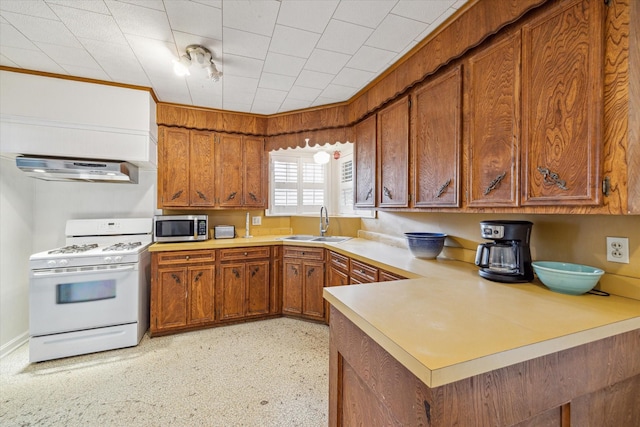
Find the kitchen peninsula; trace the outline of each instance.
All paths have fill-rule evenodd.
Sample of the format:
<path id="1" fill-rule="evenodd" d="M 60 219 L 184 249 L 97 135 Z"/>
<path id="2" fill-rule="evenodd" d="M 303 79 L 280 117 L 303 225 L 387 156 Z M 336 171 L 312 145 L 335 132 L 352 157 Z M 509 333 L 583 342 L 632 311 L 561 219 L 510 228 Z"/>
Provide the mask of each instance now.
<path id="1" fill-rule="evenodd" d="M 422 261 L 407 257 L 399 263 L 424 278 L 388 283 L 325 288 L 324 295 L 331 305 L 330 372 L 330 426 L 354 425 L 356 420 L 364 425 L 424 425 L 429 426 L 482 425 L 635 426 L 640 418 L 640 313 L 640 301 L 617 296 L 603 297 L 594 295 L 570 296 L 551 292 L 537 282 L 523 285 L 505 285 L 480 278 L 472 265 L 455 261 Z M 383 251 L 385 258 L 402 259 L 401 249 Z M 353 251 L 371 257 L 374 252 L 361 246 Z M 349 251 L 349 246 L 360 245 L 355 241 L 339 247 L 341 251 Z"/>

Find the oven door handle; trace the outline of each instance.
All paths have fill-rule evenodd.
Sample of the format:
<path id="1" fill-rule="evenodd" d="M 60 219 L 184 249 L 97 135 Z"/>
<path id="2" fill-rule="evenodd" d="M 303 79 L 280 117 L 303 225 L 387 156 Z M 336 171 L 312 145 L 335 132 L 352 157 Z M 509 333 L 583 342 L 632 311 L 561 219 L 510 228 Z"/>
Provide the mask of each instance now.
<path id="1" fill-rule="evenodd" d="M 116 273 L 135 270 L 135 265 L 128 265 L 128 266 L 106 269 L 82 270 L 67 271 L 59 272 L 52 272 L 48 271 L 42 272 L 33 272 L 33 277 L 55 277 L 68 276 L 82 274 L 97 274 L 112 273 Z"/>

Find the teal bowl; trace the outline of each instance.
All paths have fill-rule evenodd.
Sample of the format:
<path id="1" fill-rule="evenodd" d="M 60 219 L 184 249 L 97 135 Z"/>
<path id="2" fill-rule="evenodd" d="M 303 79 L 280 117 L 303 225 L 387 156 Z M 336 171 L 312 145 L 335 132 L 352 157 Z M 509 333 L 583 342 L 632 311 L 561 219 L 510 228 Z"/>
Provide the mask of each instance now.
<path id="1" fill-rule="evenodd" d="M 445 239 L 447 235 L 443 233 L 417 232 L 411 232 L 409 233 L 405 233 L 408 247 L 412 255 L 417 258 L 426 259 L 435 259 L 440 253 L 443 250 Z"/>
<path id="2" fill-rule="evenodd" d="M 568 263 L 548 261 L 536 261 L 531 264 L 537 276 L 544 285 L 553 291 L 571 295 L 581 295 L 593 289 L 605 271 L 601 269 L 584 265 Z"/>

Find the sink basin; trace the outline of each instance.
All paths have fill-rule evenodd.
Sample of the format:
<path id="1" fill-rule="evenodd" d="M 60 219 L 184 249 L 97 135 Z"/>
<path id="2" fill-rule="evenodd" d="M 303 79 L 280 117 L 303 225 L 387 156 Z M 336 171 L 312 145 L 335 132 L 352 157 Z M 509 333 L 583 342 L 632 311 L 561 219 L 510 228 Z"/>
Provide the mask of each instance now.
<path id="1" fill-rule="evenodd" d="M 351 239 L 351 237 L 337 236 L 324 236 L 302 235 L 293 235 L 291 236 L 283 237 L 282 240 L 287 241 L 301 241 L 320 242 L 337 243 L 345 241 Z"/>

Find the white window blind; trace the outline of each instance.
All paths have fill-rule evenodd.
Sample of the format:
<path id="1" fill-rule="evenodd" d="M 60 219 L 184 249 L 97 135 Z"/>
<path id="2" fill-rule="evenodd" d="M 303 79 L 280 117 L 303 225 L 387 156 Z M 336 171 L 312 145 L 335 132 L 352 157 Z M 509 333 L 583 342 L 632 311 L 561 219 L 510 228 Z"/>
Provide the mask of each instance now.
<path id="1" fill-rule="evenodd" d="M 272 215 L 285 214 L 316 214 L 325 203 L 327 187 L 327 166 L 316 164 L 309 153 L 305 153 L 298 156 L 282 155 L 272 152 L 270 165 L 271 173 L 270 205 L 268 213 Z"/>

